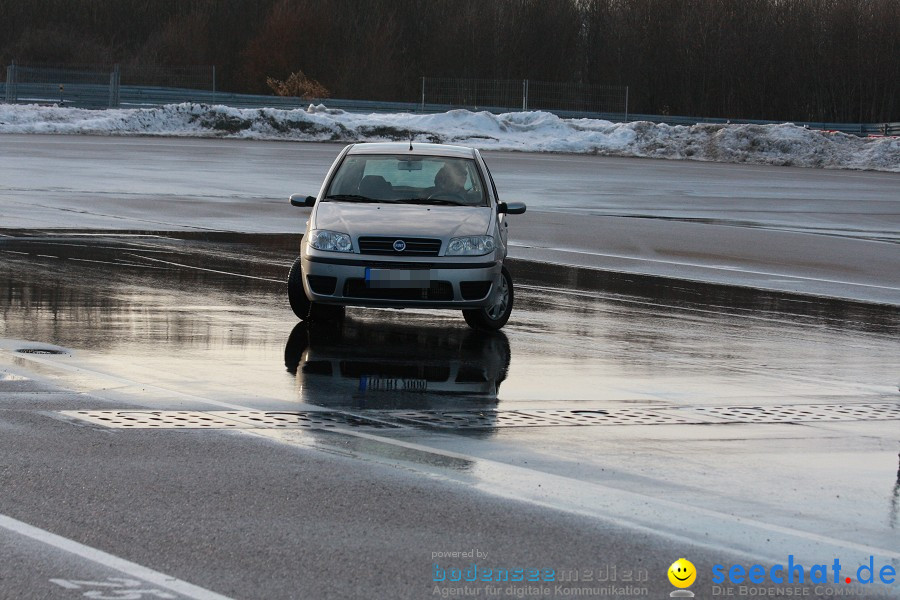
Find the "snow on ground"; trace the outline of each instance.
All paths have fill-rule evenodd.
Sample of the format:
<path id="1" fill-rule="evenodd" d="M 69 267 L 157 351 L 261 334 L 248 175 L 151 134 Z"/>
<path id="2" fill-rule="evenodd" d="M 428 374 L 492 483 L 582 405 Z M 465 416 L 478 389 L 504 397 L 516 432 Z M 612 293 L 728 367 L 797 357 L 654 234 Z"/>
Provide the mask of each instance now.
<path id="1" fill-rule="evenodd" d="M 31 105 L 0 105 L 0 133 L 30 133 L 187 136 L 279 140 L 360 142 L 410 139 L 475 146 L 481 149 L 574 153 L 829 168 L 866 169 L 900 172 L 900 138 L 867 138 L 807 129 L 793 125 L 700 124 L 692 126 L 673 126 L 648 122 L 615 123 L 597 119 L 564 119 L 547 112 L 517 112 L 501 114 L 455 110 L 438 114 L 358 114 L 312 105 L 306 110 L 244 109 L 188 103 L 155 108 L 94 110 Z"/>

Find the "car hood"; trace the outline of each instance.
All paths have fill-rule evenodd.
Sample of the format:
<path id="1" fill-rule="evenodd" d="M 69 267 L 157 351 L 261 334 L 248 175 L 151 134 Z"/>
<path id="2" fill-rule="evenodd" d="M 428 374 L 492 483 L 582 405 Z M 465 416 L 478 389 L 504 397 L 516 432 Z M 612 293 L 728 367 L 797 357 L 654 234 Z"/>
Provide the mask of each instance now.
<path id="1" fill-rule="evenodd" d="M 354 237 L 362 235 L 397 235 L 447 238 L 457 236 L 487 234 L 493 212 L 490 207 L 388 204 L 336 202 L 321 202 L 316 205 L 312 228 L 331 230 L 348 234 Z"/>

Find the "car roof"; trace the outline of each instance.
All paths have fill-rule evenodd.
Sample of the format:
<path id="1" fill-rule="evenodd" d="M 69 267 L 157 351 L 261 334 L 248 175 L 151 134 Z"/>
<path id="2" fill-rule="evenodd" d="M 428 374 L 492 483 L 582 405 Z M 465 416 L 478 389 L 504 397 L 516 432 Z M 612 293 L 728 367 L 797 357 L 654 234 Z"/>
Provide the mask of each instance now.
<path id="1" fill-rule="evenodd" d="M 431 156 L 458 157 L 471 159 L 475 157 L 475 150 L 468 147 L 440 144 L 414 142 L 395 142 L 361 143 L 353 145 L 347 153 L 352 155 L 363 154 L 397 154 Z"/>

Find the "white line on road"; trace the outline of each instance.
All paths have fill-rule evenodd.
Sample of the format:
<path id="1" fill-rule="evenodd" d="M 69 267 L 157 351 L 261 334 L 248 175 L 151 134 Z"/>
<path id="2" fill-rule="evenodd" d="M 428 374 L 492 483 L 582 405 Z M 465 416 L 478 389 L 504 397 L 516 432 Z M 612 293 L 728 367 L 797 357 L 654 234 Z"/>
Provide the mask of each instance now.
<path id="1" fill-rule="evenodd" d="M 213 273 L 226 275 L 248 279 L 258 280 L 277 283 L 284 283 L 284 279 L 278 279 L 246 275 L 227 271 L 217 270 L 178 263 L 159 259 L 156 259 L 132 253 L 126 253 L 126 255 L 133 256 L 144 260 L 166 264 L 183 268 L 196 270 Z"/>
<path id="2" fill-rule="evenodd" d="M 643 263 L 654 263 L 682 267 L 689 267 L 733 273 L 739 275 L 753 275 L 769 277 L 778 277 L 790 280 L 798 280 L 822 283 L 830 283 L 851 286 L 896 291 L 900 291 L 900 287 L 870 284 L 817 277 L 811 277 L 787 273 L 755 270 L 738 267 L 682 261 L 670 259 L 656 259 L 644 256 L 633 256 L 570 248 L 557 248 L 534 245 L 536 242 L 511 242 L 510 247 L 575 254 L 632 261 Z M 593 268 L 555 261 L 538 260 L 514 255 L 510 258 L 550 264 L 557 266 L 567 266 L 591 269 Z M 678 275 L 640 272 L 635 274 L 641 274 L 653 277 L 665 277 L 692 282 L 711 283 Z M 604 268 L 600 269 L 594 266 L 594 270 L 617 272 L 628 274 L 633 273 Z M 730 285 L 729 282 L 711 282 L 723 285 Z M 749 286 L 755 289 L 766 289 L 756 286 Z"/>
<path id="3" fill-rule="evenodd" d="M 84 559 L 158 586 L 197 600 L 232 600 L 228 597 L 137 564 L 33 526 L 4 515 L 0 515 L 0 527 L 72 554 Z"/>

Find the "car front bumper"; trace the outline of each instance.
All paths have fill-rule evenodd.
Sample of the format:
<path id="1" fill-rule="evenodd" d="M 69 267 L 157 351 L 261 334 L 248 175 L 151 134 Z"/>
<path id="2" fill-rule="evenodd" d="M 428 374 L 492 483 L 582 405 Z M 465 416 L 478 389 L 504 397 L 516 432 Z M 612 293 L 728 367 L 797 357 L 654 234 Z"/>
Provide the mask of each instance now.
<path id="1" fill-rule="evenodd" d="M 498 285 L 503 263 L 492 255 L 478 257 L 432 257 L 416 260 L 382 260 L 386 257 L 351 254 L 341 256 L 336 253 L 312 252 L 305 248 L 301 256 L 304 289 L 310 301 L 327 304 L 392 307 L 396 308 L 419 307 L 461 309 L 485 307 L 491 305 Z M 387 273 L 400 275 L 389 282 L 374 281 L 375 275 L 383 276 Z M 417 283 L 404 282 L 404 273 L 413 273 Z"/>

